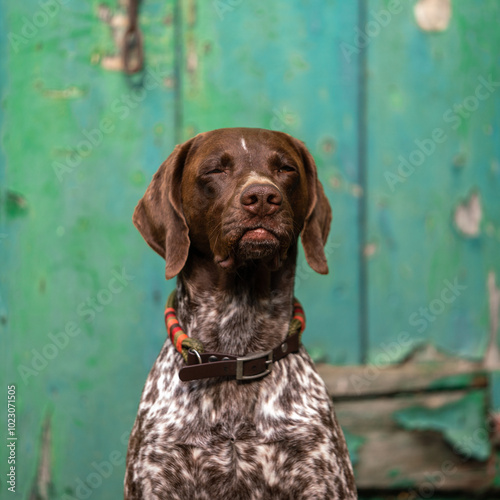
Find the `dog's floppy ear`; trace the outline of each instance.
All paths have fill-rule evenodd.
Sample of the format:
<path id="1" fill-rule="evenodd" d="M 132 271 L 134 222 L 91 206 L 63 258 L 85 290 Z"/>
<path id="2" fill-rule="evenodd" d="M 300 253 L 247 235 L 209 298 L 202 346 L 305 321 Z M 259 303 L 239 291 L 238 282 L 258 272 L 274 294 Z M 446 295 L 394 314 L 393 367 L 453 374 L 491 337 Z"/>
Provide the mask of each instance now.
<path id="1" fill-rule="evenodd" d="M 309 202 L 307 214 L 303 229 L 301 233 L 301 239 L 307 262 L 313 270 L 321 274 L 328 274 L 328 266 L 324 250 L 330 228 L 332 217 L 331 207 L 320 182 L 317 177 L 317 171 L 315 162 L 312 156 L 302 142 L 298 141 L 302 155 L 304 165 L 307 175 Z"/>
<path id="2" fill-rule="evenodd" d="M 183 167 L 194 138 L 182 144 L 177 146 L 168 158 L 163 163 L 155 174 L 143 197 L 136 206 L 133 216 L 133 222 L 145 240 L 152 249 L 165 259 L 166 263 L 165 278 L 170 279 L 176 276 L 183 268 L 187 259 L 190 244 L 189 231 L 183 212 L 181 204 L 181 183 Z"/>

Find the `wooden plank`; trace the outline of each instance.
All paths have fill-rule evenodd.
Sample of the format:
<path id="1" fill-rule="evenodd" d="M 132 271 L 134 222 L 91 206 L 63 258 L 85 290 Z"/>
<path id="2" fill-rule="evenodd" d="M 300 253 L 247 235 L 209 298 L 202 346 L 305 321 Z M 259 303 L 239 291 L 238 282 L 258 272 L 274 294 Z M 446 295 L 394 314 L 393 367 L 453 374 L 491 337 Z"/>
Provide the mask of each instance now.
<path id="1" fill-rule="evenodd" d="M 396 15 L 369 40 L 367 89 L 368 95 L 368 238 L 370 362 L 384 351 L 384 345 L 396 341 L 401 332 L 407 332 L 415 344 L 430 342 L 439 348 L 470 359 L 479 360 L 484 356 L 490 335 L 487 286 L 490 274 L 500 276 L 498 249 L 500 238 L 500 182 L 498 130 L 500 126 L 500 69 L 497 50 L 500 40 L 497 20 L 500 13 L 500 4 L 494 0 L 475 1 L 452 2 L 452 14 L 448 28 L 440 32 L 423 31 L 416 21 L 413 8 L 415 2 L 403 2 L 402 12 Z M 369 0 L 369 9 L 375 13 L 387 8 L 387 1 Z"/>
<path id="2" fill-rule="evenodd" d="M 7 374 L 18 387 L 17 425 L 19 440 L 17 472 L 17 493 L 27 499 L 32 488 L 39 493 L 50 485 L 58 498 L 83 498 L 93 494 L 100 498 L 118 498 L 122 490 L 127 436 L 134 419 L 144 380 L 165 338 L 162 314 L 166 292 L 164 284 L 164 263 L 146 245 L 131 224 L 131 214 L 155 170 L 173 147 L 173 27 L 163 22 L 172 14 L 172 1 L 143 4 L 141 20 L 147 54 L 148 89 L 102 63 L 117 52 L 109 22 L 121 23 L 115 1 L 104 16 L 101 3 L 53 2 L 58 10 L 49 15 L 43 8 L 47 3 L 30 0 L 2 5 L 1 19 L 8 24 L 4 32 L 22 38 L 2 37 L 2 62 L 8 75 L 2 103 L 4 108 L 2 149 L 6 159 L 6 186 L 12 194 L 7 210 L 5 251 L 8 255 L 7 295 L 8 321 L 1 329 L 8 341 Z M 96 470 L 102 462 L 112 463 L 111 470 L 99 475 Z"/>
<path id="3" fill-rule="evenodd" d="M 462 360 L 455 361 L 424 363 L 409 363 L 399 366 L 368 365 L 364 366 L 339 367 L 326 364 L 317 365 L 318 372 L 325 381 L 329 391 L 333 398 L 357 398 L 396 394 L 403 392 L 411 392 L 462 389 L 476 387 L 485 387 L 488 383 L 488 374 L 478 363 L 472 363 Z"/>
<path id="4" fill-rule="evenodd" d="M 461 402 L 473 395 L 477 402 L 476 415 L 484 416 L 483 425 L 469 425 L 462 435 L 455 441 L 455 447 L 463 442 L 466 450 L 469 443 L 487 439 L 486 410 L 486 395 L 484 391 L 459 391 L 451 393 L 446 392 L 390 398 L 336 402 L 335 407 L 337 415 L 349 441 L 356 441 L 356 448 L 350 452 L 355 458 L 355 472 L 357 485 L 359 489 L 380 490 L 396 489 L 419 494 L 425 498 L 423 493 L 431 491 L 482 491 L 495 486 L 495 459 L 493 455 L 487 461 L 478 461 L 471 458 L 470 454 L 457 454 L 452 443 L 444 437 L 444 430 L 440 428 L 432 429 L 433 424 L 429 423 L 429 430 L 407 430 L 398 421 L 398 414 L 416 407 L 426 409 L 429 414 L 444 408 L 452 409 L 457 417 L 461 415 Z M 475 412 L 469 408 L 469 413 Z"/>
<path id="5" fill-rule="evenodd" d="M 313 356 L 337 364 L 353 364 L 360 361 L 358 279 L 357 249 L 359 245 L 357 227 L 359 186 L 358 181 L 357 100 L 358 78 L 357 55 L 347 61 L 341 47 L 342 40 L 352 38 L 357 19 L 357 2 L 303 2 L 298 0 L 269 3 L 264 0 L 238 3 L 189 0 L 183 3 L 184 43 L 183 84 L 184 106 L 184 138 L 200 131 L 223 127 L 242 126 L 278 129 L 304 140 L 316 159 L 320 177 L 332 205 L 334 221 L 327 249 L 331 273 L 328 277 L 314 275 L 301 255 L 297 271 L 296 293 L 305 307 L 308 325 L 304 340 Z"/>

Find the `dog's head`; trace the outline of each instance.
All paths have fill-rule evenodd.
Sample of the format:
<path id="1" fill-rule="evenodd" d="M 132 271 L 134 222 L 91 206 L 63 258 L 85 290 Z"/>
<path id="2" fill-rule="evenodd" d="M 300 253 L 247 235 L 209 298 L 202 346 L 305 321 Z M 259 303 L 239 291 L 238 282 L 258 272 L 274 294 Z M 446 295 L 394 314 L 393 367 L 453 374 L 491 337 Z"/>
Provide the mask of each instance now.
<path id="1" fill-rule="evenodd" d="M 139 201 L 133 216 L 134 223 L 148 244 L 166 260 L 166 278 L 170 279 L 179 273 L 186 263 L 190 249 L 214 260 L 221 268 L 230 270 L 257 261 L 263 261 L 271 268 L 277 269 L 286 256 L 291 244 L 296 241 L 300 233 L 307 261 L 316 272 L 326 274 L 328 270 L 324 249 L 331 221 L 331 209 L 317 176 L 314 160 L 303 143 L 284 133 L 260 129 L 232 128 L 203 133 L 178 146 L 157 171 L 143 198 Z"/>

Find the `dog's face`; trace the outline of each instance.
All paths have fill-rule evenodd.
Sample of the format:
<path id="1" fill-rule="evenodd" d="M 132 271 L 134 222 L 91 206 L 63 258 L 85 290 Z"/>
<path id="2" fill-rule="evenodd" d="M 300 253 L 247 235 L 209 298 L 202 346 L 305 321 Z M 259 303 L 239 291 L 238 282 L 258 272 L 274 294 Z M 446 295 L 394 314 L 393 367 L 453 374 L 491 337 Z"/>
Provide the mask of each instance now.
<path id="1" fill-rule="evenodd" d="M 302 230 L 302 240 L 307 260 L 313 269 L 321 273 L 328 272 L 323 248 L 328 234 L 331 217 L 330 207 L 317 178 L 314 161 L 303 144 L 287 134 L 260 129 L 233 128 L 217 130 L 201 134 L 177 147 L 159 169 L 134 213 L 134 222 L 149 245 L 166 260 L 166 278 L 171 278 L 180 272 L 187 259 L 190 249 L 212 259 L 223 269 L 233 270 L 250 262 L 263 261 L 271 269 L 277 269 L 286 257 L 288 250 Z"/>

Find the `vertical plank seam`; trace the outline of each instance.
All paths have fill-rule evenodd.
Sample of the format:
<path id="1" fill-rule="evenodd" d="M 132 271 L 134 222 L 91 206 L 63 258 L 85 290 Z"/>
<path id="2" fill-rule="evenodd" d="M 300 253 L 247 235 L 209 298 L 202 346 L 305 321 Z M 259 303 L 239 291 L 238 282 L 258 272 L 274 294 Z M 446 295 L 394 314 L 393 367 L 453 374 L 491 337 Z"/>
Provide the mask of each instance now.
<path id="1" fill-rule="evenodd" d="M 367 47 L 360 50 L 358 62 L 358 115 L 357 119 L 358 139 L 358 182 L 361 188 L 361 195 L 358 199 L 358 238 L 359 244 L 358 253 L 359 265 L 358 270 L 359 318 L 360 354 L 362 364 L 366 364 L 368 359 L 368 349 L 369 345 L 368 330 L 368 280 L 367 263 L 363 253 L 366 245 L 367 215 L 367 199 L 368 195 L 367 184 L 367 170 L 366 159 L 367 137 L 367 96 L 366 92 L 367 64 Z M 366 25 L 367 13 L 367 0 L 358 0 L 358 23 L 359 29 L 363 29 Z"/>
<path id="2" fill-rule="evenodd" d="M 176 145 L 183 142 L 183 55 L 183 30 L 182 0 L 174 0 L 174 76 L 175 80 L 174 107 L 174 137 Z"/>
<path id="3" fill-rule="evenodd" d="M 7 158 L 4 144 L 4 140 L 6 129 L 6 101 L 8 97 L 8 86 L 10 82 L 8 78 L 7 66 L 9 47 L 5 36 L 0 43 L 0 105 L 3 109 L 0 113 L 0 261 L 2 264 L 0 271 L 0 331 L 4 340 L 0 344 L 5 350 L 2 352 L 8 353 L 8 343 L 10 326 L 7 320 L 8 315 L 7 310 L 8 270 L 10 268 L 8 260 L 9 254 L 7 247 L 7 239 L 9 235 L 7 228 L 7 220 L 6 207 L 8 191 L 8 185 Z M 4 5 L 0 7 L 0 27 L 3 33 L 7 33 L 7 9 Z M 7 360 L 5 356 L 2 360 L 5 364 Z"/>

